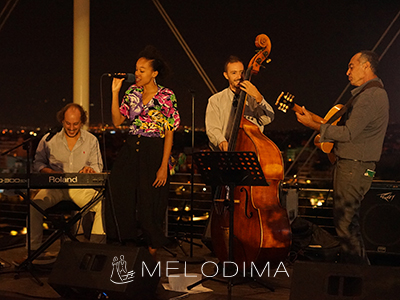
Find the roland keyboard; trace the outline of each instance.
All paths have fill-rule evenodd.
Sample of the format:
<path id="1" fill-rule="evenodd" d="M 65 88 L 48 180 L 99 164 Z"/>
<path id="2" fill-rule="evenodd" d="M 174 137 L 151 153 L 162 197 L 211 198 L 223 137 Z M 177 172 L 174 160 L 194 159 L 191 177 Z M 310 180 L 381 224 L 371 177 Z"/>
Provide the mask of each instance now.
<path id="1" fill-rule="evenodd" d="M 70 188 L 100 188 L 105 186 L 108 175 L 108 173 L 67 173 L 57 174 L 35 173 L 31 174 L 30 183 L 30 188 L 35 189 L 47 188 L 47 189 Z M 0 189 L 26 189 L 28 186 L 28 178 L 27 174 L 11 173 L 0 173 Z"/>

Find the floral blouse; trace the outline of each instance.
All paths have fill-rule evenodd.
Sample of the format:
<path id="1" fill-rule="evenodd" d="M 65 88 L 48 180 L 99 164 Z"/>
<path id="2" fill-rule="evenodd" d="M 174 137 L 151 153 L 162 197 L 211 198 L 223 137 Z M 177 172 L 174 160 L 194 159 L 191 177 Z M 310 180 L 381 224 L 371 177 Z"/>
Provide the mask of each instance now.
<path id="1" fill-rule="evenodd" d="M 175 95 L 172 90 L 158 85 L 158 91 L 154 97 L 145 105 L 143 105 L 142 97 L 143 95 L 143 87 L 139 87 L 135 85 L 130 86 L 123 97 L 120 109 L 121 114 L 131 121 L 130 129 L 129 133 L 132 135 L 141 135 L 149 137 L 156 137 L 165 138 L 165 130 L 169 130 L 172 131 L 178 129 L 180 122 L 180 117 L 177 107 L 177 103 Z"/>

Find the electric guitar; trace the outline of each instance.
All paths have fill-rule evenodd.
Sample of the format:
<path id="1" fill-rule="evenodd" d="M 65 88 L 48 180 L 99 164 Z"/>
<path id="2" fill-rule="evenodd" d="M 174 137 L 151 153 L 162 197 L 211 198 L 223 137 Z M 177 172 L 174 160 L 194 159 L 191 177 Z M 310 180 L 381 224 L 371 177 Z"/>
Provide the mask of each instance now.
<path id="1" fill-rule="evenodd" d="M 300 106 L 293 102 L 294 95 L 288 93 L 287 92 L 285 96 L 283 91 L 279 96 L 275 104 L 279 108 L 277 109 L 286 113 L 288 109 L 292 110 L 299 113 L 302 113 L 302 109 Z M 314 121 L 319 123 L 324 124 L 338 111 L 344 106 L 342 104 L 338 104 L 331 108 L 324 118 L 310 112 L 311 116 Z M 325 153 L 327 153 L 332 163 L 333 155 L 331 152 L 335 143 L 329 142 L 320 142 L 320 133 L 314 139 L 314 144 Z M 340 117 L 331 124 L 336 125 L 340 120 Z"/>

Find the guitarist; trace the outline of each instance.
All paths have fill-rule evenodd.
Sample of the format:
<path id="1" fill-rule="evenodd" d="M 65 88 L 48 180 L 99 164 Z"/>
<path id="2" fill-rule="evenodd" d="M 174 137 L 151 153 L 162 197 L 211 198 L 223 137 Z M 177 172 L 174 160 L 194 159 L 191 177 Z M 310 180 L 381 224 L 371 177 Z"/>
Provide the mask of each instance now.
<path id="1" fill-rule="evenodd" d="M 351 84 L 356 87 L 351 92 L 354 97 L 350 105 L 344 105 L 347 109 L 338 126 L 327 124 L 321 124 L 314 121 L 303 105 L 301 113 L 296 113 L 297 120 L 304 125 L 321 133 L 321 142 L 334 142 L 334 154 L 337 156 L 333 181 L 334 195 L 334 208 L 333 212 L 336 231 L 341 243 L 341 263 L 369 264 L 362 239 L 359 221 L 359 214 L 361 202 L 371 185 L 375 172 L 375 167 L 380 158 L 381 154 L 389 117 L 389 103 L 387 94 L 383 87 L 382 81 L 377 77 L 377 69 L 379 61 L 378 55 L 374 52 L 364 50 L 354 55 L 348 65 L 347 75 Z"/>

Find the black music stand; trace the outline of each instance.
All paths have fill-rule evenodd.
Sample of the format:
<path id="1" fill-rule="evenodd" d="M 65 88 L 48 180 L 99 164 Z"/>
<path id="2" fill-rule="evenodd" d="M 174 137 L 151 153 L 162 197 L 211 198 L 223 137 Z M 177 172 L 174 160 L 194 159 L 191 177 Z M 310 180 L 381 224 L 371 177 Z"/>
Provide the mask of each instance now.
<path id="1" fill-rule="evenodd" d="M 237 186 L 269 186 L 267 182 L 255 152 L 198 152 L 193 154 L 193 159 L 196 164 L 204 182 L 209 185 L 229 186 L 229 254 L 228 252 L 229 261 L 234 262 L 233 244 L 234 236 L 234 188 Z M 226 282 L 207 277 L 187 287 L 188 290 L 209 279 L 226 283 Z M 228 299 L 231 299 L 231 295 L 233 283 L 233 278 L 229 276 L 228 283 Z"/>

